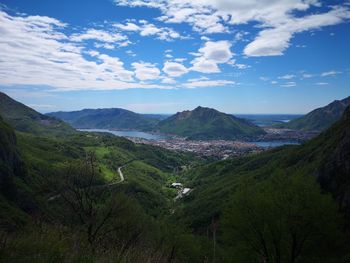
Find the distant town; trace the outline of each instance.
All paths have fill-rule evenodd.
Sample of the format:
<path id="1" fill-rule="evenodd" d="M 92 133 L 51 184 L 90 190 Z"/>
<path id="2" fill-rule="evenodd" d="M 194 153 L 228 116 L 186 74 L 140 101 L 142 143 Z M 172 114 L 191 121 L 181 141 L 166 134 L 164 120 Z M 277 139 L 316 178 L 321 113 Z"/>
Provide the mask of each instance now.
<path id="1" fill-rule="evenodd" d="M 239 156 L 244 155 L 250 153 L 259 152 L 263 151 L 263 148 L 251 143 L 239 141 L 212 140 L 208 141 L 196 140 L 187 140 L 183 138 L 175 138 L 168 140 L 148 140 L 140 138 L 130 137 L 127 138 L 135 143 L 139 143 L 162 147 L 171 150 L 185 152 L 192 152 L 199 155 L 204 156 L 213 157 L 217 157 L 225 159 L 231 156 Z"/>
<path id="2" fill-rule="evenodd" d="M 135 137 L 126 137 L 135 143 L 151 145 L 181 152 L 191 152 L 206 157 L 216 157 L 222 159 L 230 157 L 240 156 L 253 153 L 257 153 L 272 148 L 272 146 L 263 147 L 256 144 L 259 142 L 280 142 L 280 145 L 287 144 L 294 141 L 295 144 L 305 142 L 319 133 L 315 132 L 309 132 L 285 129 L 267 127 L 263 129 L 268 133 L 259 137 L 255 143 L 236 140 L 232 141 L 226 140 L 187 140 L 186 138 L 175 136 L 168 139 L 156 140 L 151 140 Z"/>

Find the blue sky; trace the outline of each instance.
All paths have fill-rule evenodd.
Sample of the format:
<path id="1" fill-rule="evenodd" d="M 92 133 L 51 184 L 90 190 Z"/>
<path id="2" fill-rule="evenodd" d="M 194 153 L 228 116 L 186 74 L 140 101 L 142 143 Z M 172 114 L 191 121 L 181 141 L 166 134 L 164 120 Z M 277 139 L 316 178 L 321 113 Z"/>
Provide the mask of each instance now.
<path id="1" fill-rule="evenodd" d="M 0 12 L 0 90 L 41 112 L 89 108 L 119 107 L 143 113 L 172 113 L 201 106 L 212 107 L 228 113 L 303 113 L 350 95 L 350 23 L 350 1 L 286 0 L 136 0 L 91 0 L 87 1 L 75 0 L 48 1 L 44 0 L 2 1 Z"/>

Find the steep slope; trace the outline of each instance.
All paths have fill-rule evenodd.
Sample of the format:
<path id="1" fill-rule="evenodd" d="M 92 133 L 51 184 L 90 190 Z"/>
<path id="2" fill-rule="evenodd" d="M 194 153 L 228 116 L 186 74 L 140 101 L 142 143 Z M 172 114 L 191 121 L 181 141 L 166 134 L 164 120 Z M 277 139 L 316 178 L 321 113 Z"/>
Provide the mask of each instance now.
<path id="1" fill-rule="evenodd" d="M 20 158 L 16 146 L 17 140 L 14 132 L 12 128 L 7 124 L 3 120 L 0 115 L 0 193 L 5 196 L 9 199 L 14 199 L 16 194 L 13 180 L 15 175 L 16 176 L 20 177 L 25 175 L 25 171 L 23 163 Z"/>
<path id="2" fill-rule="evenodd" d="M 265 133 L 262 129 L 247 121 L 218 111 L 214 109 L 198 107 L 191 111 L 186 111 L 180 112 L 160 122 L 156 127 L 157 131 L 164 133 L 174 134 L 196 140 L 205 139 L 231 139 L 250 138 Z"/>
<path id="3" fill-rule="evenodd" d="M 350 214 L 350 107 L 348 107 L 344 113 L 342 118 L 330 128 L 315 138 L 303 145 L 277 148 L 267 152 L 251 156 L 222 161 L 188 171 L 189 186 L 195 189 L 185 202 L 185 221 L 196 229 L 201 229 L 209 224 L 212 217 L 221 214 L 223 207 L 230 197 L 240 185 L 243 179 L 252 178 L 263 180 L 275 174 L 282 174 L 291 176 L 298 175 L 314 176 L 320 184 L 324 190 L 331 192 L 333 196 L 348 215 Z"/>
<path id="4" fill-rule="evenodd" d="M 55 118 L 43 115 L 30 108 L 25 105 L 14 100 L 5 94 L 0 92 L 0 113 L 6 121 L 10 124 L 17 130 L 22 132 L 26 132 L 42 136 L 57 135 L 63 135 L 75 133 L 74 129 L 65 123 Z"/>
<path id="5" fill-rule="evenodd" d="M 305 115 L 299 118 L 293 120 L 287 123 L 278 125 L 280 127 L 294 129 L 298 130 L 313 131 L 321 131 L 326 129 L 330 127 L 335 122 L 340 119 L 346 107 L 350 105 L 350 96 L 342 100 L 336 100 L 324 107 L 316 109 Z"/>
<path id="6" fill-rule="evenodd" d="M 65 121 L 69 123 L 73 126 L 77 128 L 89 128 L 112 129 L 146 129 L 154 125 L 158 122 L 157 118 L 135 113 L 124 109 L 114 108 L 108 109 L 85 109 L 80 111 L 64 112 L 55 112 L 47 114 L 47 115 L 55 117 Z"/>
<path id="7" fill-rule="evenodd" d="M 21 158 L 17 149 L 17 139 L 12 127 L 3 121 L 2 117 L 0 115 L 0 225 L 9 229 L 13 228 L 16 225 L 26 220 L 26 216 L 19 208 L 26 209 L 27 203 L 30 202 L 29 198 L 25 196 L 25 192 L 17 184 L 26 177 L 27 173 L 26 168 Z M 26 199 L 24 203 L 24 199 Z"/>

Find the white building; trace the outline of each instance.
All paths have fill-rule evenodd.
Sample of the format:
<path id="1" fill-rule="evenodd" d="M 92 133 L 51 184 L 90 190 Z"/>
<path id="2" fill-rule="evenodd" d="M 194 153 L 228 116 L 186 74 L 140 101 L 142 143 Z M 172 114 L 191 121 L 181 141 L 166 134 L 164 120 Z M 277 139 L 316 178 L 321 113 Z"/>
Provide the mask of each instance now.
<path id="1" fill-rule="evenodd" d="M 176 188 L 181 188 L 184 186 L 180 183 L 173 183 L 172 182 L 171 187 Z"/>
<path id="2" fill-rule="evenodd" d="M 188 194 L 191 190 L 190 188 L 184 188 L 182 191 L 183 196 L 184 195 Z"/>

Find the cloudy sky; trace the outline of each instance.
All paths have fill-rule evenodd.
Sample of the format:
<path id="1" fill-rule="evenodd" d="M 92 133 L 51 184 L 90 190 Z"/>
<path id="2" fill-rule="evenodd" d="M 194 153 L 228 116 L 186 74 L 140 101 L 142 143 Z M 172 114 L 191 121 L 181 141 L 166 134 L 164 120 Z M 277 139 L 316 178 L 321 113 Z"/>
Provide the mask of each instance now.
<path id="1" fill-rule="evenodd" d="M 0 89 L 16 99 L 42 112 L 88 108 L 119 107 L 146 113 L 172 113 L 186 109 L 191 109 L 199 105 L 213 107 L 228 113 L 303 113 L 330 102 L 350 95 L 350 1 L 290 0 L 83 0 L 64 0 L 58 1 L 36 0 L 0 0 Z"/>

